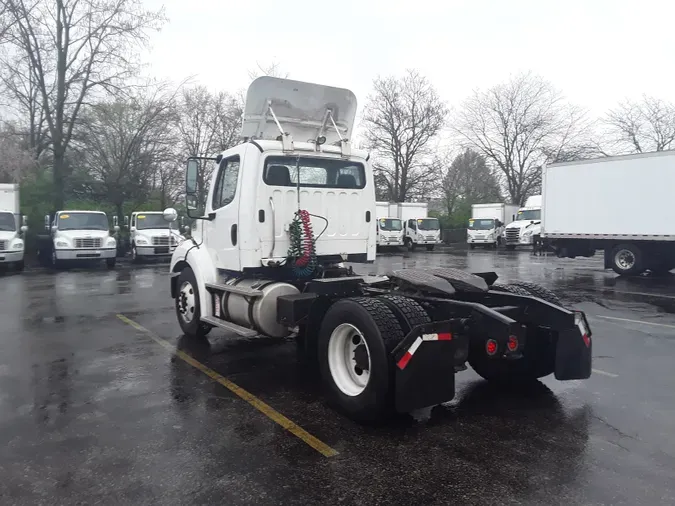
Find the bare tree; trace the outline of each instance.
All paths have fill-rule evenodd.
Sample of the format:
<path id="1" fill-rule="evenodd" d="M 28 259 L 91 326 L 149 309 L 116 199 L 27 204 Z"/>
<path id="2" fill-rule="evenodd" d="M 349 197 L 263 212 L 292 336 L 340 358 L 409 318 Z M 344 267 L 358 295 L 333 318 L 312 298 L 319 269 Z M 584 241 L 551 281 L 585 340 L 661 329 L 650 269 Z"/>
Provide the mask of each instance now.
<path id="1" fill-rule="evenodd" d="M 503 84 L 498 85 L 484 91 L 475 91 L 471 97 L 465 101 L 455 120 L 453 127 L 463 144 L 480 152 L 497 170 L 508 195 L 513 203 L 522 204 L 528 196 L 539 191 L 541 183 L 541 167 L 542 163 L 585 158 L 592 153 L 593 149 L 589 141 L 590 127 L 584 111 L 565 102 L 561 93 L 545 80 L 531 74 L 522 74 Z"/>
<path id="2" fill-rule="evenodd" d="M 392 77 L 378 78 L 374 81 L 374 91 L 369 97 L 365 108 L 362 125 L 365 131 L 365 145 L 375 153 L 373 168 L 379 183 L 381 195 L 386 194 L 391 201 L 402 202 L 407 199 L 429 196 L 434 187 L 438 187 L 438 167 L 431 162 L 431 151 L 432 143 L 444 126 L 447 113 L 447 108 L 427 79 L 414 70 L 410 70 L 401 78 Z"/>
<path id="3" fill-rule="evenodd" d="M 61 208 L 64 202 L 67 173 L 66 155 L 82 108 L 97 90 L 111 91 L 116 89 L 138 70 L 136 50 L 147 41 L 148 31 L 160 27 L 164 19 L 163 12 L 145 11 L 140 0 L 56 0 L 48 2 L 37 0 L 4 0 L 10 27 L 4 38 L 30 61 L 30 74 L 38 91 L 43 112 L 48 128 L 53 158 L 54 208 Z"/>
<path id="4" fill-rule="evenodd" d="M 435 163 L 440 164 L 447 168 L 442 182 L 443 196 L 447 210 L 447 214 L 451 215 L 456 212 L 459 204 L 470 205 L 476 203 L 500 202 L 501 198 L 498 181 L 487 165 L 484 156 L 470 149 L 466 149 L 461 153 L 454 157 L 448 165 L 449 155 L 438 158 Z"/>
<path id="5" fill-rule="evenodd" d="M 609 111 L 605 119 L 605 124 L 607 128 L 606 136 L 611 145 L 612 150 L 622 153 L 637 153 L 668 150 L 675 146 L 675 104 L 653 97 L 644 95 L 640 101 L 626 100 L 613 109 Z"/>
<path id="6" fill-rule="evenodd" d="M 268 76 L 277 77 L 285 79 L 289 78 L 289 73 L 284 71 L 281 67 L 279 63 L 274 61 L 267 64 L 261 64 L 258 62 L 256 62 L 256 68 L 248 71 L 249 78 L 253 80 L 261 76 Z"/>
<path id="7" fill-rule="evenodd" d="M 123 205 L 128 202 L 138 205 L 148 200 L 151 190 L 167 182 L 165 173 L 176 170 L 175 155 L 176 133 L 171 127 L 175 120 L 175 98 L 169 93 L 159 91 L 148 97 L 140 96 L 93 104 L 81 115 L 80 124 L 73 139 L 79 152 L 79 160 L 86 173 L 87 179 L 83 186 L 89 197 L 105 200 L 114 205 L 118 216 L 123 218 Z"/>
<path id="8" fill-rule="evenodd" d="M 22 136 L 15 131 L 10 125 L 5 125 L 0 131 L 0 183 L 19 183 L 25 178 L 27 174 L 35 165 L 35 160 L 30 150 L 26 149 L 22 142 Z"/>

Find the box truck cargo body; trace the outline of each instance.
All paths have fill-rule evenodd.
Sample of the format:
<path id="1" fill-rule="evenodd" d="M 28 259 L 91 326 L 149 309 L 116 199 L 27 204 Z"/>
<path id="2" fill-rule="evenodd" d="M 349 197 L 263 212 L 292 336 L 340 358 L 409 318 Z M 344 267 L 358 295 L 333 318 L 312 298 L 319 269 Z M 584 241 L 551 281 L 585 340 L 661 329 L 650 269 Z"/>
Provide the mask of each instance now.
<path id="1" fill-rule="evenodd" d="M 22 218 L 20 214 L 19 186 L 15 184 L 0 184 L 0 265 L 14 266 L 17 270 L 22 271 L 24 267 L 24 253 L 25 247 L 24 234 L 27 229 L 26 224 L 26 217 Z"/>
<path id="2" fill-rule="evenodd" d="M 478 245 L 482 245 L 488 247 L 495 247 L 502 242 L 502 235 L 505 226 L 513 222 L 518 211 L 518 205 L 499 203 L 492 204 L 476 204 L 472 205 L 471 219 L 469 220 L 467 232 L 467 242 L 472 250 Z"/>
<path id="3" fill-rule="evenodd" d="M 673 202 L 673 189 L 675 185 L 675 150 L 651 153 L 611 157 L 584 161 L 555 164 L 543 167 L 542 238 L 552 246 L 559 257 L 593 256 L 597 250 L 604 251 L 605 268 L 613 268 L 617 273 L 632 275 L 646 271 L 665 272 L 675 268 L 675 206 Z"/>
<path id="4" fill-rule="evenodd" d="M 404 233 L 402 220 L 396 216 L 397 210 L 396 205 L 392 205 L 388 202 L 376 202 L 376 215 L 377 247 L 399 246 L 403 246 L 403 241 Z M 393 208 L 393 214 L 389 211 Z"/>

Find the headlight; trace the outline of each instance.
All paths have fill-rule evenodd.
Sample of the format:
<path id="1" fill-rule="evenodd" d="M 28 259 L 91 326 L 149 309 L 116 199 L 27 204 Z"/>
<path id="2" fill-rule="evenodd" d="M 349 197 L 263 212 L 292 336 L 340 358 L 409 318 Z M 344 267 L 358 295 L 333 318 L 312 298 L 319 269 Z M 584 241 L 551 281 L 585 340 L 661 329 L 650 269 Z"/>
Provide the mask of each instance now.
<path id="1" fill-rule="evenodd" d="M 524 237 L 529 237 L 531 234 L 532 236 L 533 230 L 526 230 L 523 234 Z"/>
<path id="2" fill-rule="evenodd" d="M 146 238 L 140 237 L 138 237 L 134 240 L 137 245 L 146 245 L 148 244 L 148 240 Z"/>
<path id="3" fill-rule="evenodd" d="M 107 243 L 108 246 L 111 247 L 115 247 L 116 245 L 116 240 L 113 238 L 108 238 Z"/>
<path id="4" fill-rule="evenodd" d="M 55 245 L 56 248 L 65 248 L 69 246 L 69 244 L 66 240 L 60 239 L 58 240 L 56 240 Z"/>
<path id="5" fill-rule="evenodd" d="M 21 240 L 16 240 L 13 242 L 12 249 L 18 250 L 22 250 L 24 247 L 24 242 Z"/>

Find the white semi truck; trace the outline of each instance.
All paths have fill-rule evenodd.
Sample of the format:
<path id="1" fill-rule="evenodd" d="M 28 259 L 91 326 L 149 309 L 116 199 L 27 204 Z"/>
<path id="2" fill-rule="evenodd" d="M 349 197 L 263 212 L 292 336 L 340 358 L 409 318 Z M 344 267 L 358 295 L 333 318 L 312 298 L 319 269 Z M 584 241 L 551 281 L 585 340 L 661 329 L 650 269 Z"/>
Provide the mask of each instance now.
<path id="1" fill-rule="evenodd" d="M 50 235 L 42 240 L 40 255 L 45 256 L 49 253 L 51 264 L 55 269 L 75 261 L 92 261 L 105 260 L 107 267 L 111 269 L 116 266 L 117 246 L 116 238 L 111 233 L 107 215 L 100 211 L 62 210 L 54 213 L 53 217 L 49 215 L 45 215 L 45 229 Z M 115 233 L 119 230 L 116 217 L 113 219 Z"/>
<path id="2" fill-rule="evenodd" d="M 390 203 L 386 202 L 376 202 L 376 221 L 377 243 L 378 248 L 384 247 L 399 246 L 403 246 L 404 235 L 403 224 L 402 220 L 395 216 L 392 216 L 390 212 Z"/>
<path id="3" fill-rule="evenodd" d="M 605 268 L 611 268 L 619 274 L 638 275 L 647 270 L 657 273 L 665 273 L 675 268 L 675 208 L 672 194 L 675 187 L 675 150 L 650 153 L 609 157 L 583 161 L 554 164 L 543 167 L 543 195 L 542 234 L 544 241 L 552 246 L 559 257 L 591 257 L 598 251 L 603 251 Z"/>
<path id="4" fill-rule="evenodd" d="M 129 217 L 125 217 L 125 224 L 129 229 L 132 262 L 137 263 L 150 258 L 170 258 L 177 245 L 186 239 L 180 233 L 172 228 L 172 223 L 165 220 L 163 212 L 146 211 L 132 212 Z"/>
<path id="5" fill-rule="evenodd" d="M 23 271 L 24 267 L 24 256 L 25 244 L 24 237 L 27 230 L 27 218 L 20 215 L 19 185 L 13 184 L 0 184 L 0 265 L 12 266 L 19 271 Z"/>
<path id="6" fill-rule="evenodd" d="M 535 285 L 499 285 L 494 273 L 472 274 L 455 269 L 402 269 L 385 276 L 360 276 L 343 263 L 371 263 L 376 257 L 376 206 L 374 180 L 367 152 L 351 148 L 350 142 L 357 105 L 352 91 L 265 76 L 257 79 L 249 87 L 243 117 L 242 142 L 213 158 L 193 157 L 187 161 L 185 194 L 188 214 L 198 222 L 191 238 L 178 245 L 172 256 L 170 288 L 179 325 L 187 338 L 202 339 L 215 327 L 250 338 L 261 336 L 282 338 L 294 334 L 301 357 L 316 364 L 329 402 L 356 420 L 379 420 L 394 411 L 405 412 L 451 400 L 455 391 L 455 372 L 466 369 L 467 362 L 485 378 L 500 383 L 510 379 L 524 381 L 553 374 L 562 381 L 590 377 L 592 354 L 591 333 L 583 313 L 562 308 L 553 294 Z M 200 194 L 199 179 L 204 164 L 215 164 L 208 196 Z M 175 220 L 175 210 L 166 209 L 166 216 Z"/>
<path id="7" fill-rule="evenodd" d="M 390 214 L 397 217 L 402 221 L 404 229 L 404 244 L 411 252 L 418 246 L 425 246 L 428 251 L 434 250 L 435 245 L 441 244 L 441 230 L 438 218 L 428 218 L 428 203 L 423 203 L 406 202 L 404 203 L 394 203 L 390 205 Z"/>
<path id="8" fill-rule="evenodd" d="M 527 198 L 524 207 L 518 209 L 516 219 L 505 227 L 503 237 L 506 249 L 512 250 L 519 246 L 529 246 L 536 248 L 541 239 L 541 219 L 542 199 L 542 195 L 535 195 Z"/>
<path id="9" fill-rule="evenodd" d="M 492 204 L 476 204 L 472 205 L 471 219 L 469 220 L 467 232 L 467 242 L 472 250 L 479 245 L 496 248 L 501 244 L 504 227 L 514 221 L 518 209 L 517 205 L 498 203 Z"/>

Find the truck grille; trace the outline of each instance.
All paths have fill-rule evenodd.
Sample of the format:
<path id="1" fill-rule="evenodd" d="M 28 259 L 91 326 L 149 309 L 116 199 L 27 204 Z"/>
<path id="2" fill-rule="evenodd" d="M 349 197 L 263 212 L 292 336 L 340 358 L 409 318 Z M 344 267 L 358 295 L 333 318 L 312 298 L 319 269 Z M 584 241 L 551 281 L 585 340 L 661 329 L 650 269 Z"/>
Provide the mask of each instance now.
<path id="1" fill-rule="evenodd" d="M 517 228 L 513 228 L 511 229 L 507 229 L 506 232 L 506 242 L 511 244 L 515 243 L 519 243 L 520 234 L 520 230 Z"/>
<path id="2" fill-rule="evenodd" d="M 7 248 L 7 241 L 1 240 L 0 241 L 0 251 L 5 251 Z"/>
<path id="3" fill-rule="evenodd" d="M 100 248 L 102 243 L 101 238 L 75 238 L 75 248 Z"/>
<path id="4" fill-rule="evenodd" d="M 167 236 L 165 237 L 152 237 L 152 242 L 153 246 L 165 246 L 169 245 L 170 238 Z"/>

